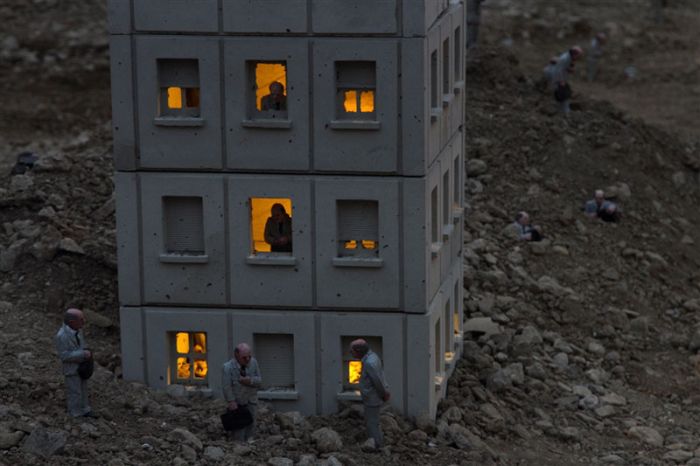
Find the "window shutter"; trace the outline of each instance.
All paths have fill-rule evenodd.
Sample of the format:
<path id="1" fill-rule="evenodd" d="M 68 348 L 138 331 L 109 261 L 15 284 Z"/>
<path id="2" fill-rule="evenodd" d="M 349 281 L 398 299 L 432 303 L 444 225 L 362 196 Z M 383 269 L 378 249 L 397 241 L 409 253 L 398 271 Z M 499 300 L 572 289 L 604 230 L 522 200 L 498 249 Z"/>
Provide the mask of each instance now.
<path id="1" fill-rule="evenodd" d="M 194 59 L 162 59 L 158 61 L 158 78 L 160 87 L 172 87 L 195 88 L 199 87 L 199 83 L 198 60 Z"/>
<path id="2" fill-rule="evenodd" d="M 378 201 L 337 201 L 338 217 L 338 241 L 363 240 L 378 241 Z"/>
<path id="3" fill-rule="evenodd" d="M 348 88 L 374 88 L 376 79 L 375 76 L 375 62 L 367 61 L 341 61 L 336 63 L 337 83 L 339 87 Z"/>
<path id="4" fill-rule="evenodd" d="M 165 228 L 165 243 L 166 251 L 170 253 L 194 253 L 203 254 L 205 250 L 204 243 L 203 210 L 202 201 L 202 197 L 166 197 L 163 202 L 164 206 Z"/>
<path id="5" fill-rule="evenodd" d="M 262 375 L 264 388 L 293 388 L 295 384 L 294 375 L 294 337 L 290 334 L 256 334 L 254 337 L 254 350 Z"/>

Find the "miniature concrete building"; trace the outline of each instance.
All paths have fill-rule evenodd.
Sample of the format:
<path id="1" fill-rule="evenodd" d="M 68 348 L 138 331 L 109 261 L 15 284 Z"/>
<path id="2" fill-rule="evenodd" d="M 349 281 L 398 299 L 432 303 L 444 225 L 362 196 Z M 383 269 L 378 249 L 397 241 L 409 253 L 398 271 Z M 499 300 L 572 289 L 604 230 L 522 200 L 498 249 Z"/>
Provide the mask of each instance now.
<path id="1" fill-rule="evenodd" d="M 361 364 L 348 353 L 349 341 L 363 336 L 382 358 L 395 409 L 408 415 L 434 415 L 461 350 L 463 307 L 462 275 L 464 71 L 465 14 L 460 0 L 109 0 L 122 356 L 124 378 L 162 389 L 171 384 L 207 387 L 220 394 L 222 364 L 231 358 L 236 342 L 250 342 L 265 382 L 259 398 L 271 400 L 277 409 L 316 414 L 336 413 L 340 402 L 358 400 L 357 383 Z"/>

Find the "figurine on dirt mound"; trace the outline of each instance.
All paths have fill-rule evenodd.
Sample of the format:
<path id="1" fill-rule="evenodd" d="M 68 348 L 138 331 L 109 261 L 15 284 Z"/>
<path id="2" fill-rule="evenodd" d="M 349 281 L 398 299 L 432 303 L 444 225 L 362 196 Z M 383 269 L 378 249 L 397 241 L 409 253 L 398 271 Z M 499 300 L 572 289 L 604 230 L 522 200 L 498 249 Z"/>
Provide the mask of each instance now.
<path id="1" fill-rule="evenodd" d="M 570 111 L 570 102 L 572 95 L 572 90 L 569 84 L 569 77 L 574 71 L 575 62 L 583 56 L 583 51 L 581 47 L 577 46 L 573 46 L 570 50 L 561 54 L 554 69 L 553 76 L 554 88 L 554 95 L 555 99 L 559 104 L 561 110 L 566 116 Z"/>
<path id="2" fill-rule="evenodd" d="M 618 206 L 614 203 L 605 199 L 604 190 L 595 190 L 594 198 L 586 202 L 584 209 L 585 213 L 589 218 L 596 219 L 600 219 L 606 222 L 619 222 L 621 214 Z"/>

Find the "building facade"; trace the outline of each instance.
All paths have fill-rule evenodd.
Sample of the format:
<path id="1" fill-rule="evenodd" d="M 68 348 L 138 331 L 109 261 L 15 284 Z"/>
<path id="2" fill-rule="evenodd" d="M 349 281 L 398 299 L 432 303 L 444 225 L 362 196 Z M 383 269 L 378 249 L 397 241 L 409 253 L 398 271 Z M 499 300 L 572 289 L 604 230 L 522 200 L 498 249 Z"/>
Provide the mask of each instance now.
<path id="1" fill-rule="evenodd" d="M 438 400 L 445 395 L 447 380 L 461 352 L 463 309 L 462 271 L 465 74 L 464 70 L 465 16 L 461 0 L 109 0 L 121 335 L 124 378 L 162 389 L 171 384 L 206 386 L 220 394 L 222 364 L 231 357 L 236 342 L 249 341 L 265 379 L 260 398 L 272 401 L 278 409 L 321 415 L 336 412 L 339 402 L 360 399 L 356 390 L 359 364 L 347 350 L 351 339 L 364 336 L 383 361 L 394 407 L 408 415 L 435 414 Z"/>

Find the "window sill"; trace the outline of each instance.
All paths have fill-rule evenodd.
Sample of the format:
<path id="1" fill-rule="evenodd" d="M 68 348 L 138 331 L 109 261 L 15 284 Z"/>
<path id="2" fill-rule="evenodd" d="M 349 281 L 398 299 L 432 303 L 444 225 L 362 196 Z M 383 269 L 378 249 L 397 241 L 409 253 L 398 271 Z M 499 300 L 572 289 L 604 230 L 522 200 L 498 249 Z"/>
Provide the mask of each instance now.
<path id="1" fill-rule="evenodd" d="M 299 395 L 298 391 L 289 389 L 291 390 L 264 390 L 258 392 L 258 398 L 268 400 L 299 400 Z"/>
<path id="2" fill-rule="evenodd" d="M 442 104 L 443 108 L 447 108 L 451 103 L 453 99 L 453 94 L 443 94 L 442 100 Z"/>
<path id="3" fill-rule="evenodd" d="M 342 130 L 378 130 L 381 128 L 381 124 L 379 121 L 371 120 L 333 120 L 329 122 L 329 126 L 331 129 Z"/>
<path id="4" fill-rule="evenodd" d="M 454 225 L 452 224 L 447 224 L 443 226 L 442 234 L 443 238 L 443 242 L 448 242 L 454 231 Z"/>
<path id="5" fill-rule="evenodd" d="M 241 126 L 245 128 L 273 129 L 292 129 L 292 121 L 287 119 L 254 119 L 250 120 L 241 120 Z"/>
<path id="6" fill-rule="evenodd" d="M 294 256 L 280 255 L 266 254 L 265 253 L 261 254 L 249 255 L 246 259 L 246 263 L 250 265 L 282 266 L 293 266 L 297 264 L 297 260 Z"/>
<path id="7" fill-rule="evenodd" d="M 368 258 L 346 257 L 334 257 L 332 260 L 332 264 L 337 267 L 346 267 L 369 268 L 379 268 L 383 267 L 383 258 Z"/>
<path id="8" fill-rule="evenodd" d="M 153 121 L 156 126 L 177 127 L 200 127 L 204 126 L 204 119 L 197 117 L 156 117 Z"/>
<path id="9" fill-rule="evenodd" d="M 462 81 L 456 81 L 454 85 L 454 94 L 456 95 L 461 94 L 465 86 L 465 81 L 461 80 Z"/>
<path id="10" fill-rule="evenodd" d="M 442 247 L 442 242 L 432 242 L 430 246 L 431 257 L 433 258 L 437 258 Z"/>
<path id="11" fill-rule="evenodd" d="M 432 108 L 430 113 L 430 117 L 431 123 L 433 123 L 437 121 L 441 116 L 443 112 L 441 108 Z"/>
<path id="12" fill-rule="evenodd" d="M 208 262 L 208 255 L 205 254 L 201 255 L 170 254 L 162 254 L 158 257 L 161 263 L 194 264 L 203 264 Z"/>
<path id="13" fill-rule="evenodd" d="M 360 390 L 347 390 L 336 394 L 338 395 L 335 397 L 340 401 L 361 401 L 361 395 L 359 391 Z"/>

